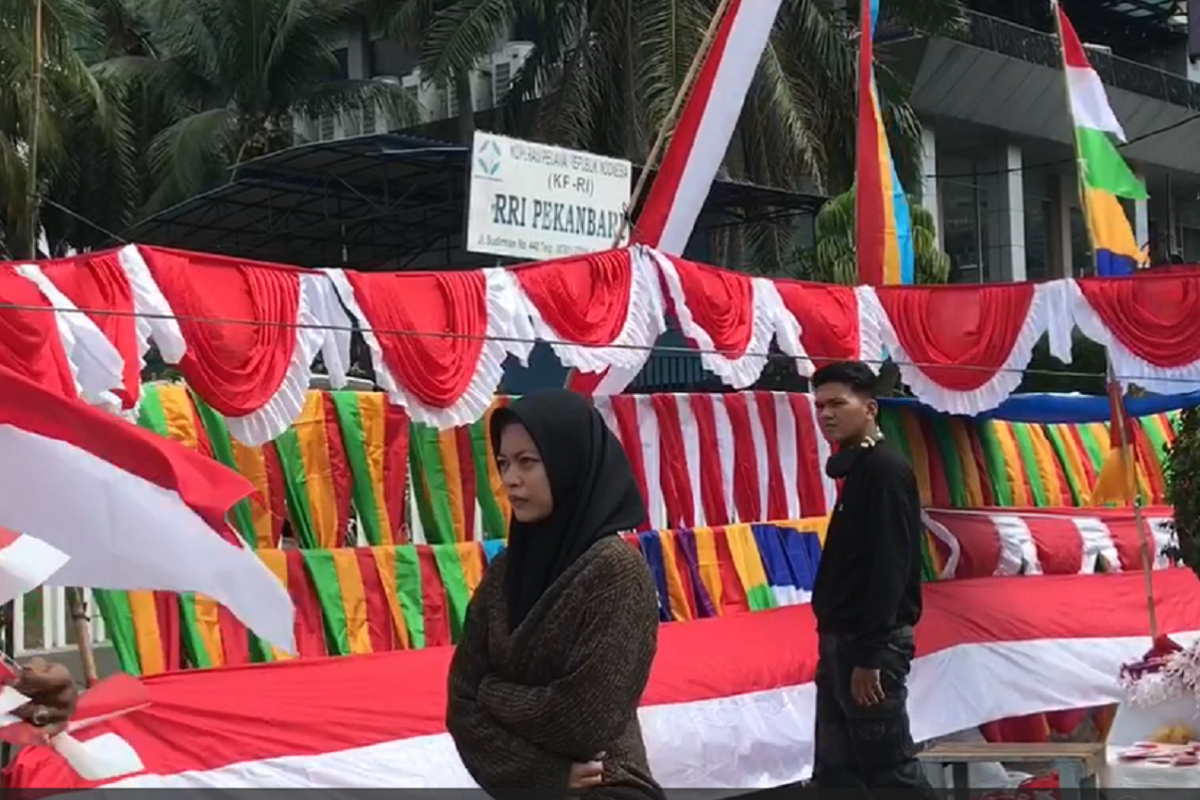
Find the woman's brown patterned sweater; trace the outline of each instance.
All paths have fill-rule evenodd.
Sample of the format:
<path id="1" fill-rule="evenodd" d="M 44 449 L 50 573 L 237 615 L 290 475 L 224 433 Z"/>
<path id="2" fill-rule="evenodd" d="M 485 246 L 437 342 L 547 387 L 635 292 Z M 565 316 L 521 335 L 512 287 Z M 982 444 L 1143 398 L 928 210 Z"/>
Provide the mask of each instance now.
<path id="1" fill-rule="evenodd" d="M 447 727 L 470 774 L 484 790 L 535 789 L 566 790 L 572 763 L 588 761 L 603 752 L 605 788 L 587 794 L 629 798 L 664 797 L 651 775 L 636 713 L 657 647 L 658 601 L 653 579 L 643 558 L 617 535 L 599 541 L 565 571 L 536 604 L 518 628 L 510 634 L 504 586 L 505 555 L 498 556 L 489 567 L 472 600 L 450 670 Z"/>

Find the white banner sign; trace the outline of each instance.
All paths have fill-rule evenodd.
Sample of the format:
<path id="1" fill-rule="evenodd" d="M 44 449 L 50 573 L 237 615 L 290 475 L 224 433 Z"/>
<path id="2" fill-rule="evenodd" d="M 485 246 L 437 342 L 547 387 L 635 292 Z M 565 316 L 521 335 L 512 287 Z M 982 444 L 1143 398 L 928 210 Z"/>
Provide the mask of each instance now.
<path id="1" fill-rule="evenodd" d="M 612 249 L 631 194 L 631 162 L 478 132 L 474 136 L 466 250 L 533 261 Z M 626 234 L 618 246 L 625 244 Z"/>

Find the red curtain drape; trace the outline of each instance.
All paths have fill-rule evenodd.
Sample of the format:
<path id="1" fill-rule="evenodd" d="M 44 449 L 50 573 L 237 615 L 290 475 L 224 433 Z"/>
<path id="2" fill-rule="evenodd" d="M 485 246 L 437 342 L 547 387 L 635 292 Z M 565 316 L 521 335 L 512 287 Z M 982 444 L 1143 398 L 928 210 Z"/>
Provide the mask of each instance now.
<path id="1" fill-rule="evenodd" d="M 385 363 L 402 388 L 421 404 L 436 408 L 448 408 L 463 396 L 475 376 L 488 326 L 486 278 L 480 270 L 438 273 L 345 273 L 355 291 L 355 297 L 379 341 Z"/>
<path id="2" fill-rule="evenodd" d="M 962 392 L 978 389 L 988 382 L 1006 362 L 1017 343 L 1033 302 L 1035 287 L 1030 283 L 990 286 L 912 287 L 880 287 L 876 293 L 900 344 L 916 367 L 945 389 Z"/>
<path id="3" fill-rule="evenodd" d="M 860 359 L 860 323 L 858 302 L 854 289 L 850 287 L 789 280 L 775 280 L 775 286 L 786 309 L 797 321 L 801 328 L 801 340 L 805 353 L 816 367 L 827 362 Z"/>
<path id="4" fill-rule="evenodd" d="M 188 350 L 179 367 L 190 387 L 214 409 L 227 417 L 244 417 L 262 408 L 277 394 L 291 366 L 296 347 L 301 275 L 299 270 L 224 257 L 155 248 L 141 248 L 154 279 L 175 314 Z"/>
<path id="5" fill-rule="evenodd" d="M 1150 364 L 1165 368 L 1183 366 L 1200 360 L 1200 272 L 1191 271 L 1187 273 L 1141 274 L 1131 279 L 1078 279 L 1077 284 L 1084 297 L 1114 338 L 1134 355 Z"/>
<path id="6" fill-rule="evenodd" d="M 624 327 L 628 313 L 633 281 L 629 250 L 615 250 L 595 254 L 525 266 L 510 270 L 545 322 L 570 344 L 607 345 L 616 339 Z"/>
<path id="7" fill-rule="evenodd" d="M 670 258 L 682 286 L 683 298 L 694 322 L 711 338 L 714 348 L 733 360 L 745 353 L 753 335 L 755 309 L 752 280 L 744 273 L 718 269 L 682 259 Z"/>

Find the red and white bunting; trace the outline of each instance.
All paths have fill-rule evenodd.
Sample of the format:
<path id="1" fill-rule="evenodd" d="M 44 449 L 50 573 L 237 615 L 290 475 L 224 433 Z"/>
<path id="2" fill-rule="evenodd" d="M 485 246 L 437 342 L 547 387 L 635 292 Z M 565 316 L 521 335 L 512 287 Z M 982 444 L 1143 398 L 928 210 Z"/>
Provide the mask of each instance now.
<path id="1" fill-rule="evenodd" d="M 1133 571 L 1141 568 L 1140 538 L 1132 509 L 990 509 L 984 510 L 928 509 L 923 513 L 927 528 L 939 544 L 945 563 L 941 578 L 969 578 L 1026 574 L 1091 574 L 1101 568 L 1106 571 Z M 1156 569 L 1168 568 L 1171 564 L 1162 551 L 1175 544 L 1170 525 L 1171 509 L 1163 507 L 1145 509 L 1145 522 L 1153 538 L 1151 555 Z"/>
<path id="2" fill-rule="evenodd" d="M 486 269 L 469 271 L 414 273 L 358 273 L 340 270 L 327 271 L 343 303 L 361 323 L 362 335 L 370 351 L 377 380 L 393 403 L 406 407 L 413 419 L 442 429 L 471 423 L 483 417 L 502 378 L 504 361 L 510 353 L 525 361 L 533 344 L 533 332 L 518 295 L 516 281 L 506 269 Z"/>
<path id="3" fill-rule="evenodd" d="M 641 246 L 523 266 L 510 271 L 516 280 L 519 296 L 537 338 L 548 342 L 563 364 L 584 373 L 597 373 L 611 368 L 634 376 L 646 362 L 657 339 L 665 330 L 664 304 L 657 267 L 648 250 Z"/>
<path id="4" fill-rule="evenodd" d="M 0 318 L 0 363 L 63 393 L 130 412 L 136 410 L 139 370 L 152 340 L 168 363 L 178 364 L 198 396 L 230 420 L 231 434 L 246 444 L 260 444 L 281 432 L 299 414 L 313 359 L 320 351 L 334 386 L 339 386 L 349 363 L 350 313 L 361 323 L 381 386 L 418 421 L 444 427 L 474 422 L 484 413 L 510 354 L 524 361 L 535 341 L 545 341 L 599 396 L 618 394 L 638 375 L 673 312 L 681 331 L 699 349 L 702 366 L 734 389 L 750 386 L 759 378 L 774 342 L 804 376 L 823 363 L 851 358 L 876 363 L 886 352 L 918 399 L 943 413 L 974 415 L 996 408 L 1017 388 L 1039 338 L 1048 337 L 1052 355 L 1069 362 L 1073 327 L 1108 348 L 1120 381 L 1165 394 L 1200 390 L 1200 269 L 1184 268 L 1120 279 L 1076 279 L 980 286 L 844 287 L 758 277 L 699 264 L 640 246 L 512 268 L 448 273 L 358 273 L 341 270 L 315 271 L 170 250 L 132 247 L 0 270 L 0 299 L 14 306 Z"/>

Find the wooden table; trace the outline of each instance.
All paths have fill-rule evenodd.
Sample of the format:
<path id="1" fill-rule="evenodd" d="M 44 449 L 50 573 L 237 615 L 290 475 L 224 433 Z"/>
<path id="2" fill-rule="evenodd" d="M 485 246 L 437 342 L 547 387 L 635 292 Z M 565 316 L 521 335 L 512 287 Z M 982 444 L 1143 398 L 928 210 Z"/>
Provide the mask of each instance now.
<path id="1" fill-rule="evenodd" d="M 950 766 L 955 798 L 969 798 L 968 764 L 976 763 L 999 762 L 1009 765 L 1049 763 L 1058 774 L 1060 787 L 1065 790 L 1084 791 L 1086 798 L 1098 798 L 1098 774 L 1106 762 L 1106 746 L 1099 743 L 1043 743 L 1039 744 L 981 743 L 947 743 L 934 746 L 918 754 L 918 758 L 926 767 L 935 788 L 945 789 L 945 768 Z"/>

